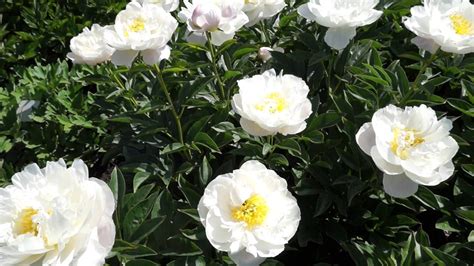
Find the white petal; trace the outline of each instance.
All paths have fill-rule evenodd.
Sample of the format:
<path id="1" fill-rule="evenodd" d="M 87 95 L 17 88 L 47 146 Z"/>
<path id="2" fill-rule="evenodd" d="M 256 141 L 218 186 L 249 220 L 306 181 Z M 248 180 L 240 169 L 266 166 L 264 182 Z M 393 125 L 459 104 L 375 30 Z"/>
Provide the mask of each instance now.
<path id="1" fill-rule="evenodd" d="M 331 47 L 337 50 L 341 50 L 345 48 L 355 36 L 356 34 L 356 28 L 352 27 L 345 27 L 341 28 L 329 28 L 324 38 L 325 42 Z"/>
<path id="2" fill-rule="evenodd" d="M 440 47 L 434 40 L 430 39 L 424 38 L 417 36 L 411 40 L 411 43 L 415 44 L 418 48 L 424 50 L 428 51 L 432 54 L 436 53 L 436 52 Z"/>
<path id="3" fill-rule="evenodd" d="M 161 62 L 161 61 L 169 58 L 170 57 L 171 49 L 167 44 L 166 46 L 161 48 L 155 49 L 151 49 L 142 51 L 141 54 L 145 63 L 149 65 L 157 64 Z"/>
<path id="4" fill-rule="evenodd" d="M 435 186 L 448 179 L 453 175 L 455 169 L 454 164 L 450 161 L 437 169 L 431 172 L 431 175 L 427 176 L 422 176 L 418 175 L 415 173 L 405 170 L 406 173 L 409 178 L 414 182 L 416 182 L 423 185 L 430 186 Z"/>
<path id="5" fill-rule="evenodd" d="M 383 179 L 383 183 L 384 191 L 388 194 L 393 197 L 400 198 L 406 198 L 411 196 L 417 192 L 418 188 L 418 184 L 414 182 L 404 174 L 396 175 L 390 175 L 384 174 Z"/>
<path id="6" fill-rule="evenodd" d="M 113 55 L 111 60 L 113 64 L 117 65 L 118 66 L 124 66 L 131 67 L 132 64 L 134 60 L 137 56 L 139 52 L 138 51 L 130 50 L 117 50 Z"/>
<path id="7" fill-rule="evenodd" d="M 221 31 L 213 31 L 215 32 L 211 32 L 211 43 L 214 45 L 219 46 L 223 44 L 225 42 L 233 38 L 235 34 L 235 32 L 229 33 L 225 33 Z"/>
<path id="8" fill-rule="evenodd" d="M 265 165 L 260 162 L 256 160 L 249 160 L 251 161 L 246 161 L 240 168 L 240 170 L 251 171 L 264 171 L 268 170 Z"/>
<path id="9" fill-rule="evenodd" d="M 277 133 L 275 132 L 271 132 L 264 129 L 254 122 L 246 119 L 245 118 L 241 118 L 240 121 L 240 123 L 242 127 L 245 131 L 251 135 L 256 136 L 267 136 L 274 135 Z"/>
<path id="10" fill-rule="evenodd" d="M 391 175 L 395 175 L 403 173 L 403 169 L 401 166 L 392 164 L 388 162 L 384 159 L 382 157 L 378 151 L 376 146 L 373 146 L 371 150 L 371 156 L 374 162 L 380 170 L 387 174 Z"/>
<path id="11" fill-rule="evenodd" d="M 89 174 L 87 165 L 81 160 L 79 159 L 75 159 L 71 167 L 75 172 L 76 178 L 77 176 L 80 180 L 85 181 L 89 179 Z"/>
<path id="12" fill-rule="evenodd" d="M 356 135 L 356 141 L 359 146 L 363 152 L 370 156 L 372 147 L 375 146 L 375 137 L 376 139 L 375 133 L 373 129 L 371 121 L 362 125 L 362 126 L 359 130 Z"/>
<path id="13" fill-rule="evenodd" d="M 188 35 L 187 33 L 186 41 L 189 43 L 193 43 L 201 45 L 205 45 L 207 40 L 205 35 L 203 34 L 205 33 L 197 32 L 192 32 Z"/>
<path id="14" fill-rule="evenodd" d="M 292 135 L 297 134 L 305 130 L 307 123 L 306 122 L 302 122 L 302 123 L 292 126 L 286 126 L 279 129 L 278 132 L 285 136 L 288 135 Z"/>
<path id="15" fill-rule="evenodd" d="M 308 4 L 303 4 L 305 5 L 301 5 L 297 10 L 298 14 L 302 16 L 303 17 L 308 20 L 313 21 L 317 20 L 317 18 L 310 10 Z"/>
<path id="16" fill-rule="evenodd" d="M 265 258 L 260 257 L 256 257 L 249 253 L 244 249 L 241 250 L 235 253 L 228 253 L 229 257 L 239 266 L 257 266 L 264 262 Z"/>

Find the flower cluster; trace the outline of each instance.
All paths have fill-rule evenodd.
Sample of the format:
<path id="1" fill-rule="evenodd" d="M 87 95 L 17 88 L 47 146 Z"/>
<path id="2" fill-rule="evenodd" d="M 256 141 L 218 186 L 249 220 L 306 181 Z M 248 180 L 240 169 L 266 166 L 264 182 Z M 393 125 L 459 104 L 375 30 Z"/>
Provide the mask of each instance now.
<path id="1" fill-rule="evenodd" d="M 452 127 L 452 122 L 446 118 L 438 120 L 434 110 L 423 105 L 416 107 L 408 107 L 404 110 L 394 106 L 390 105 L 375 113 L 371 122 L 363 125 L 356 136 L 357 143 L 366 154 L 370 155 L 378 168 L 384 172 L 383 185 L 386 192 L 395 197 L 409 197 L 418 190 L 418 184 L 430 186 L 435 186 L 449 178 L 454 173 L 454 166 L 452 160 L 459 148 L 457 142 L 448 134 Z"/>
<path id="2" fill-rule="evenodd" d="M 9 264 L 41 261 L 45 263 L 76 262 L 102 263 L 113 242 L 114 228 L 111 216 L 114 208 L 111 194 L 107 187 L 98 180 L 88 178 L 87 169 L 82 162 L 76 161 L 70 169 L 60 161 L 49 164 L 43 171 L 36 166 L 30 166 L 13 178 L 14 185 L 2 190 L 1 210 L 7 218 L 1 225 L 0 240 L 0 261 Z M 199 203 L 198 212 L 210 243 L 218 250 L 227 252 L 238 265 L 257 265 L 266 258 L 278 255 L 297 231 L 301 216 L 297 202 L 288 190 L 286 181 L 257 161 L 247 161 L 238 170 L 219 176 L 209 183 Z M 450 135 L 452 121 L 447 118 L 438 119 L 434 110 L 424 105 L 402 108 L 390 105 L 375 112 L 371 120 L 360 128 L 355 138 L 362 151 L 371 157 L 374 163 L 383 173 L 383 188 L 389 196 L 404 198 L 415 194 L 419 185 L 436 186 L 454 174 L 453 159 L 459 148 L 458 143 Z M 179 24 L 170 12 L 178 10 L 179 0 L 138 0 L 130 2 L 116 17 L 115 24 L 103 27 L 95 24 L 71 40 L 69 57 L 74 63 L 94 65 L 111 60 L 116 65 L 131 66 L 139 55 L 147 65 L 152 65 L 170 57 L 171 48 L 167 46 Z M 242 129 L 254 137 L 298 134 L 306 130 L 306 120 L 313 114 L 309 87 L 302 78 L 270 70 L 238 81 L 239 92 L 232 97 L 232 115 L 238 114 Z M 177 15 L 186 26 L 187 34 L 194 38 L 206 38 L 210 45 L 220 45 L 233 38 L 242 27 L 250 27 L 262 20 L 275 16 L 287 6 L 283 0 L 185 0 Z M 422 49 L 434 53 L 438 50 L 461 54 L 474 52 L 474 5 L 467 0 L 425 0 L 424 5 L 411 8 L 411 16 L 403 19 L 404 25 L 418 36 L 411 41 Z M 357 28 L 375 23 L 383 15 L 378 0 L 310 0 L 296 9 L 301 16 L 324 27 L 324 42 L 335 50 L 344 50 L 356 36 Z M 272 51 L 284 51 L 280 48 L 261 47 L 258 55 L 263 62 L 270 60 Z M 92 216 L 90 210 L 80 210 L 79 205 L 85 201 L 96 202 L 95 213 L 101 214 Z M 80 247 L 70 251 L 69 243 L 81 243 Z M 78 219 L 83 223 L 73 223 L 72 219 Z"/>
<path id="3" fill-rule="evenodd" d="M 287 182 L 273 171 L 269 170 L 262 164 L 256 161 L 248 161 L 242 165 L 240 169 L 236 170 L 231 173 L 219 176 L 209 183 L 199 203 L 198 209 L 202 224 L 205 226 L 207 238 L 216 249 L 229 252 L 229 256 L 239 265 L 258 265 L 267 257 L 273 257 L 284 251 L 284 246 L 295 234 L 301 218 L 300 210 L 295 199 L 287 189 Z"/>
<path id="4" fill-rule="evenodd" d="M 45 168 L 41 169 L 34 163 L 12 177 L 13 184 L 4 188 L 0 188 L 0 265 L 101 265 L 105 264 L 105 258 L 112 248 L 115 240 L 115 227 L 112 217 L 115 207 L 115 201 L 112 193 L 108 186 L 102 181 L 94 178 L 89 178 L 88 169 L 82 160 L 75 160 L 69 169 L 63 160 L 55 162 L 49 162 Z"/>

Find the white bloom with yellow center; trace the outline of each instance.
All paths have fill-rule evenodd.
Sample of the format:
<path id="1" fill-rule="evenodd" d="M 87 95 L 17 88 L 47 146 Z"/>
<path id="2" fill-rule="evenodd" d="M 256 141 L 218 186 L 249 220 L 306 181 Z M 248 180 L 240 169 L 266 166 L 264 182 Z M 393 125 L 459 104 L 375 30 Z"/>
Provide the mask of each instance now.
<path id="1" fill-rule="evenodd" d="M 70 40 L 70 46 L 71 52 L 66 55 L 74 64 L 81 64 L 96 65 L 108 61 L 111 57 L 115 50 L 106 43 L 104 36 L 105 28 L 95 23 L 90 29 L 86 27 L 82 30 L 84 31 Z"/>
<path id="2" fill-rule="evenodd" d="M 178 8 L 179 4 L 179 0 L 133 0 L 140 3 L 141 4 L 147 3 L 148 4 L 155 4 L 161 6 L 166 12 L 170 12 L 174 11 Z"/>
<path id="3" fill-rule="evenodd" d="M 243 9 L 249 19 L 247 26 L 251 26 L 257 23 L 261 20 L 269 18 L 274 16 L 281 12 L 286 5 L 284 0 L 245 0 L 245 5 Z"/>
<path id="4" fill-rule="evenodd" d="M 238 265 L 257 265 L 262 262 L 268 257 L 275 257 L 284 250 L 284 246 L 296 233 L 301 217 L 300 210 L 295 199 L 288 190 L 286 181 L 257 161 L 248 161 L 242 165 L 240 169 L 235 170 L 231 173 L 219 176 L 208 185 L 198 205 L 199 215 L 206 231 L 206 235 L 211 244 L 218 250 L 228 252 L 232 260 Z"/>
<path id="5" fill-rule="evenodd" d="M 278 133 L 285 135 L 292 134 L 296 134 L 302 131 L 306 128 L 306 119 L 312 114 L 312 107 L 311 103 L 307 97 L 309 89 L 305 82 L 301 78 L 291 75 L 276 75 L 275 70 L 271 69 L 260 75 L 238 81 L 239 89 L 239 94 L 234 95 L 232 103 L 234 111 L 241 116 L 240 123 L 243 129 L 253 136 L 265 136 L 274 135 Z"/>
<path id="6" fill-rule="evenodd" d="M 417 107 L 408 107 L 404 110 L 393 105 L 389 105 L 375 113 L 371 122 L 363 125 L 356 136 L 356 140 L 361 149 L 372 158 L 377 167 L 384 172 L 383 185 L 386 192 L 390 195 L 403 198 L 408 197 L 415 193 L 419 185 L 434 186 L 448 179 L 454 173 L 454 166 L 452 160 L 459 148 L 458 143 L 449 135 L 452 128 L 452 122 L 446 118 L 438 120 L 434 110 L 424 105 Z"/>
<path id="7" fill-rule="evenodd" d="M 444 51 L 459 54 L 474 53 L 474 5 L 468 0 L 425 0 L 423 6 L 416 6 L 411 9 L 411 17 L 404 18 L 404 23 L 406 27 L 417 35 L 411 42 L 415 44 L 420 48 L 434 53 L 440 48 Z"/>
<path id="8" fill-rule="evenodd" d="M 356 28 L 374 23 L 376 21 L 380 18 L 383 12 L 375 9 L 380 0 L 310 0 L 308 3 L 303 5 L 298 8 L 298 13 L 305 18 L 311 21 L 315 21 L 322 26 L 329 28 L 324 38 L 325 42 L 331 47 L 338 50 L 343 50 L 356 35 Z"/>
<path id="9" fill-rule="evenodd" d="M 235 33 L 249 21 L 247 15 L 243 12 L 244 4 L 244 0 L 228 0 L 224 1 L 220 0 L 193 0 L 190 2 L 186 0 L 184 2 L 185 7 L 180 11 L 178 15 L 181 20 L 187 23 L 189 31 L 197 35 L 202 35 L 206 32 L 210 32 L 211 36 L 211 43 L 215 45 L 220 45 L 234 37 Z"/>
<path id="10" fill-rule="evenodd" d="M 80 160 L 76 160 L 68 169 L 63 159 L 56 162 L 48 162 L 46 167 L 41 169 L 34 163 L 12 177 L 13 184 L 0 189 L 0 265 L 81 265 L 96 266 L 105 264 L 105 258 L 112 248 L 115 238 L 115 227 L 112 217 L 115 207 L 114 197 L 110 189 L 103 181 L 93 178 L 89 178 L 87 166 Z"/>
<path id="11" fill-rule="evenodd" d="M 177 21 L 167 12 L 161 7 L 157 5 L 144 3 L 143 5 L 137 2 L 130 2 L 117 16 L 115 22 L 114 29 L 107 29 L 105 33 L 105 37 L 108 43 L 117 50 L 112 57 L 112 62 L 117 65 L 131 66 L 132 62 L 140 52 L 145 63 L 150 65 L 158 63 L 164 59 L 168 59 L 170 55 L 170 48 L 167 44 L 171 38 L 178 25 Z"/>

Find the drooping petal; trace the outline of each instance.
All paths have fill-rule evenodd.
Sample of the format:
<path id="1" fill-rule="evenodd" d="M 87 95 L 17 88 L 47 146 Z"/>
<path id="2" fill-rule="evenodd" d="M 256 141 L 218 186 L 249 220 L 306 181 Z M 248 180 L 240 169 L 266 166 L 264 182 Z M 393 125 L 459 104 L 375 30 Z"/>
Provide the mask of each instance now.
<path id="1" fill-rule="evenodd" d="M 234 253 L 228 253 L 229 256 L 237 265 L 242 266 L 257 266 L 264 262 L 265 258 L 260 257 L 256 257 L 249 253 L 244 249 Z"/>
<path id="2" fill-rule="evenodd" d="M 393 175 L 384 174 L 383 179 L 383 183 L 384 191 L 388 194 L 393 197 L 400 198 L 406 198 L 411 196 L 417 192 L 418 188 L 418 184 L 414 182 L 409 178 L 405 174 Z"/>
<path id="3" fill-rule="evenodd" d="M 141 52 L 141 54 L 145 63 L 149 65 L 159 64 L 162 60 L 166 60 L 169 59 L 171 53 L 171 49 L 167 44 L 165 47 L 161 47 L 156 49 L 152 49 L 146 50 Z"/>
<path id="4" fill-rule="evenodd" d="M 359 130 L 356 135 L 356 141 L 359 146 L 363 152 L 370 156 L 372 147 L 375 146 L 375 137 L 376 139 L 375 133 L 372 126 L 372 123 L 368 122 L 363 125 L 362 126 Z"/>
<path id="5" fill-rule="evenodd" d="M 225 33 L 221 31 L 213 31 L 215 32 L 211 32 L 211 40 L 210 40 L 213 45 L 219 46 L 223 44 L 225 42 L 232 39 L 234 37 L 235 33 L 236 32 L 226 33 Z"/>
<path id="6" fill-rule="evenodd" d="M 331 47 L 337 50 L 341 50 L 345 48 L 355 36 L 356 34 L 356 28 L 354 27 L 343 27 L 339 28 L 329 28 L 324 38 L 325 42 Z"/>
<path id="7" fill-rule="evenodd" d="M 259 126 L 258 124 L 252 121 L 245 119 L 246 118 L 241 118 L 240 120 L 240 124 L 245 131 L 254 136 L 265 136 L 274 135 L 277 133 L 275 132 L 268 131 Z"/>
<path id="8" fill-rule="evenodd" d="M 112 56 L 112 63 L 118 66 L 124 66 L 131 67 L 132 64 L 134 60 L 138 55 L 139 52 L 138 51 L 130 50 L 117 50 Z"/>
<path id="9" fill-rule="evenodd" d="M 434 40 L 417 36 L 416 38 L 411 39 L 411 43 L 415 44 L 418 48 L 424 50 L 428 51 L 432 54 L 436 53 L 436 51 L 438 51 L 440 47 Z"/>

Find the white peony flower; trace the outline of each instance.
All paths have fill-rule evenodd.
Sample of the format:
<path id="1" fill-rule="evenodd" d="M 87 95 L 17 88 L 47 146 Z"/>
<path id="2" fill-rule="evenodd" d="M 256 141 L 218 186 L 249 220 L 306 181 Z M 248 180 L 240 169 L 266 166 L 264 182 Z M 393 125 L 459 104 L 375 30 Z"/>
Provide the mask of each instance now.
<path id="1" fill-rule="evenodd" d="M 276 75 L 275 70 L 271 69 L 262 74 L 238 81 L 239 89 L 239 94 L 234 95 L 232 103 L 234 111 L 241 116 L 240 124 L 245 131 L 254 136 L 263 136 L 274 135 L 278 133 L 285 135 L 292 134 L 296 134 L 302 131 L 306 128 L 306 119 L 312 114 L 312 107 L 311 103 L 307 97 L 309 89 L 305 82 L 301 78 L 291 75 Z"/>
<path id="2" fill-rule="evenodd" d="M 272 56 L 271 52 L 275 51 L 279 52 L 284 53 L 284 49 L 280 47 L 276 47 L 272 48 L 268 47 L 262 47 L 260 48 L 259 48 L 257 56 L 261 60 L 265 63 L 271 59 L 272 57 Z"/>
<path id="3" fill-rule="evenodd" d="M 62 159 L 57 162 L 48 162 L 45 168 L 41 169 L 34 163 L 12 177 L 13 184 L 0 189 L 0 265 L 87 265 L 92 266 L 104 264 L 106 255 L 110 252 L 115 240 L 115 227 L 112 217 L 115 207 L 114 197 L 110 189 L 103 181 L 89 177 L 87 166 L 80 160 L 75 160 L 69 169 Z"/>
<path id="4" fill-rule="evenodd" d="M 161 6 L 166 12 L 170 12 L 174 11 L 178 8 L 179 4 L 179 0 L 132 0 L 142 4 L 155 4 Z"/>
<path id="5" fill-rule="evenodd" d="M 286 5 L 284 0 L 245 0 L 245 5 L 243 11 L 245 12 L 249 19 L 247 26 L 252 26 L 257 23 L 261 20 L 272 17 L 276 15 L 283 10 Z"/>
<path id="6" fill-rule="evenodd" d="M 301 218 L 300 210 L 295 199 L 288 190 L 286 181 L 257 161 L 248 161 L 242 165 L 240 169 L 235 170 L 231 173 L 219 176 L 208 185 L 198 205 L 198 209 L 202 224 L 205 226 L 207 238 L 216 249 L 228 252 L 232 260 L 238 265 L 257 265 L 262 262 L 268 257 L 275 257 L 284 250 L 284 246 L 293 236 L 296 232 Z"/>
<path id="7" fill-rule="evenodd" d="M 420 49 L 426 50 L 432 53 L 436 52 L 440 47 L 444 51 L 459 54 L 474 53 L 474 5 L 468 0 L 425 0 L 423 6 L 416 6 L 411 9 L 411 17 L 404 17 L 404 23 L 407 28 L 418 36 L 413 39 L 412 43 L 416 44 Z"/>
<path id="8" fill-rule="evenodd" d="M 111 26 L 102 27 L 98 24 L 94 24 L 89 31 L 87 27 L 82 30 L 84 31 L 77 36 L 71 39 L 70 44 L 71 52 L 66 55 L 74 64 L 81 64 L 96 65 L 108 61 L 111 57 L 115 50 L 107 44 L 104 38 L 104 33 L 106 28 Z"/>
<path id="9" fill-rule="evenodd" d="M 179 13 L 178 15 L 181 20 L 187 23 L 188 30 L 196 34 L 201 35 L 206 32 L 210 32 L 211 36 L 211 43 L 215 45 L 220 45 L 233 38 L 236 32 L 248 22 L 248 17 L 242 10 L 244 7 L 244 0 L 228 0 L 224 1 L 220 0 L 193 0 L 190 2 L 186 0 L 184 2 L 185 6 Z"/>
<path id="10" fill-rule="evenodd" d="M 458 143 L 449 135 L 452 128 L 452 122 L 446 118 L 438 120 L 434 110 L 424 105 L 417 107 L 408 107 L 404 110 L 393 105 L 389 105 L 375 113 L 371 122 L 363 125 L 356 136 L 356 140 L 361 149 L 372 158 L 377 167 L 384 172 L 383 184 L 385 192 L 395 197 L 409 197 L 417 191 L 419 185 L 434 186 L 448 179 L 454 173 L 454 166 L 452 160 L 459 148 Z"/>
<path id="11" fill-rule="evenodd" d="M 298 13 L 305 18 L 311 21 L 315 21 L 322 26 L 329 28 L 324 38 L 325 42 L 331 47 L 338 50 L 343 50 L 356 35 L 356 28 L 374 23 L 376 21 L 380 18 L 383 12 L 373 8 L 379 3 L 379 0 L 310 0 L 308 3 L 303 5 L 298 8 Z"/>
<path id="12" fill-rule="evenodd" d="M 107 42 L 117 50 L 112 57 L 112 62 L 117 65 L 131 66 L 132 62 L 140 52 L 145 63 L 151 65 L 158 63 L 164 59 L 168 59 L 170 55 L 170 48 L 167 44 L 171 38 L 178 25 L 177 21 L 167 12 L 158 5 L 145 3 L 143 5 L 137 2 L 130 2 L 125 9 L 118 14 L 115 21 L 114 29 L 107 29 L 105 35 Z"/>

